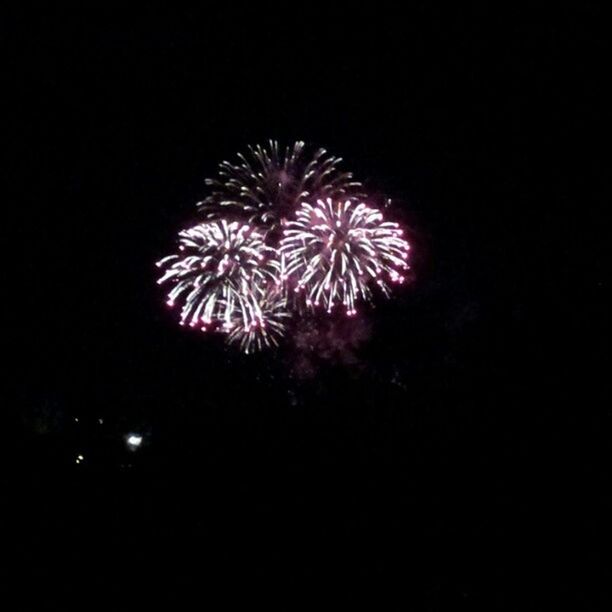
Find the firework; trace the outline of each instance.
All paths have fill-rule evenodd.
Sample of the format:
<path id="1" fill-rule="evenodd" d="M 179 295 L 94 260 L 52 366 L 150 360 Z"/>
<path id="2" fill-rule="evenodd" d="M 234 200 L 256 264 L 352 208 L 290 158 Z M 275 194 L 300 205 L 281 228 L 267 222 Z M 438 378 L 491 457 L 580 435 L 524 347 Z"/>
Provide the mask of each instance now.
<path id="1" fill-rule="evenodd" d="M 304 202 L 298 210 L 294 219 L 286 224 L 281 242 L 280 251 L 287 263 L 284 276 L 295 281 L 294 291 L 303 297 L 304 303 L 311 308 L 322 305 L 330 312 L 335 304 L 343 304 L 349 316 L 356 314 L 355 305 L 359 299 L 367 300 L 371 298 L 371 285 L 377 285 L 385 295 L 389 295 L 390 283 L 401 283 L 408 268 L 407 260 L 409 247 L 397 223 L 386 222 L 378 209 L 350 200 L 338 201 L 318 199 L 316 206 Z"/>
<path id="2" fill-rule="evenodd" d="M 292 215 L 303 201 L 313 201 L 319 198 L 346 199 L 352 200 L 360 198 L 361 184 L 353 180 L 352 173 L 338 170 L 341 159 L 328 155 L 325 149 L 320 148 L 311 153 L 306 150 L 304 142 L 299 141 L 281 151 L 277 142 L 271 140 L 267 146 L 250 146 L 245 154 L 239 153 L 236 164 L 225 160 L 219 165 L 217 178 L 207 179 L 206 184 L 212 188 L 212 193 L 197 205 L 209 219 L 222 218 L 245 219 L 268 231 L 278 229 L 285 219 Z"/>
<path id="3" fill-rule="evenodd" d="M 200 224 L 179 233 L 179 253 L 166 257 L 158 262 L 157 266 L 165 270 L 158 284 L 169 282 L 173 285 L 167 297 L 168 306 L 174 306 L 179 300 L 182 304 L 180 322 L 194 327 L 198 326 L 204 331 L 212 327 L 230 331 L 239 319 L 245 326 L 257 325 L 263 318 L 259 297 L 266 286 L 278 284 L 278 265 L 275 259 L 275 250 L 264 244 L 263 235 L 248 224 L 221 220 Z"/>
<path id="4" fill-rule="evenodd" d="M 261 292 L 259 302 L 260 316 L 249 324 L 238 313 L 236 318 L 231 321 L 233 326 L 228 332 L 228 343 L 239 345 L 242 351 L 248 354 L 267 348 L 278 346 L 280 338 L 284 335 L 287 322 L 292 317 L 287 308 L 287 300 L 282 289 L 269 286 Z"/>
<path id="5" fill-rule="evenodd" d="M 322 148 L 309 150 L 301 140 L 283 149 L 273 140 L 266 145 L 251 147 L 233 163 L 225 161 L 220 164 L 216 178 L 206 180 L 211 193 L 197 205 L 205 219 L 202 223 L 179 233 L 179 251 L 157 262 L 164 273 L 157 283 L 171 285 L 166 303 L 180 306 L 180 322 L 206 331 L 210 329 L 224 333 L 227 341 L 250 353 L 278 345 L 295 314 L 291 334 L 298 348 L 304 337 L 298 332 L 307 312 L 321 306 L 331 313 L 335 305 L 342 305 L 349 316 L 355 315 L 357 301 L 371 299 L 375 286 L 388 296 L 391 284 L 404 282 L 409 246 L 397 224 L 385 221 L 380 210 L 365 204 L 361 184 L 339 169 L 341 158 L 331 156 Z M 312 327 L 321 328 L 315 348 L 321 355 L 341 349 L 346 330 L 337 326 L 337 321 L 327 322 L 341 335 L 336 339 L 317 315 L 309 318 Z M 329 340 L 329 347 L 320 340 L 324 337 Z"/>

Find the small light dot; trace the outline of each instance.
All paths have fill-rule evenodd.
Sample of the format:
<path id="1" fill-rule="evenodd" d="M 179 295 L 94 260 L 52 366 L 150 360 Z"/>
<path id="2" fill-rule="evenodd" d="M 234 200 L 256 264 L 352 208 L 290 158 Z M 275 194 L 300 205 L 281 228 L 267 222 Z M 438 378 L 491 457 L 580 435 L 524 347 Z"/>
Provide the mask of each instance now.
<path id="1" fill-rule="evenodd" d="M 127 444 L 132 448 L 136 448 L 140 446 L 142 442 L 142 436 L 138 434 L 129 434 L 126 439 Z"/>

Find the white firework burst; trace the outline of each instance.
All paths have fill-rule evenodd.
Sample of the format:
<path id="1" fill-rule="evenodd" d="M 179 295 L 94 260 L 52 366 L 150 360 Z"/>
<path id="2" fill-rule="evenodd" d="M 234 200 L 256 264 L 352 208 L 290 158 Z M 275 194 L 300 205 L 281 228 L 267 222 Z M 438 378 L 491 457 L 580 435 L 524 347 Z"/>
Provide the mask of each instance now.
<path id="1" fill-rule="evenodd" d="M 174 306 L 179 300 L 182 304 L 180 319 L 182 324 L 188 324 L 193 327 L 199 326 L 203 330 L 221 327 L 226 331 L 232 328 L 239 317 L 247 326 L 262 319 L 263 315 L 259 301 L 265 286 L 278 284 L 278 266 L 275 259 L 275 250 L 265 245 L 262 234 L 247 223 L 231 222 L 221 220 L 197 225 L 179 233 L 179 253 L 164 258 L 156 264 L 165 271 L 158 284 L 169 282 L 173 285 L 167 297 L 167 305 Z"/>
<path id="2" fill-rule="evenodd" d="M 325 200 L 319 199 L 315 206 L 304 202 L 296 213 L 295 220 L 286 223 L 281 242 L 280 251 L 286 262 L 285 276 L 294 282 L 294 291 L 303 297 L 304 303 L 309 307 L 324 306 L 329 312 L 337 304 L 343 304 L 349 316 L 355 314 L 355 304 L 360 299 L 368 300 L 371 296 L 371 285 L 377 285 L 385 295 L 389 295 L 390 283 L 402 283 L 408 266 L 407 262 L 409 247 L 397 223 L 384 221 L 381 210 L 350 200 L 336 201 L 329 198 Z"/>
<path id="3" fill-rule="evenodd" d="M 248 354 L 279 345 L 279 341 L 285 333 L 286 325 L 292 316 L 287 309 L 287 299 L 284 295 L 282 289 L 270 285 L 262 291 L 259 301 L 260 315 L 256 320 L 247 323 L 237 312 L 237 317 L 231 321 L 233 327 L 228 330 L 228 342 L 239 346 L 242 351 Z"/>
<path id="4" fill-rule="evenodd" d="M 338 170 L 341 159 L 327 154 L 326 149 L 320 148 L 309 154 L 303 141 L 298 141 L 282 150 L 276 141 L 270 140 L 267 146 L 249 146 L 246 154 L 239 153 L 237 163 L 224 161 L 219 165 L 217 178 L 206 179 L 206 184 L 212 188 L 212 193 L 197 205 L 208 218 L 227 217 L 237 219 L 246 219 L 268 230 L 278 229 L 283 220 L 291 216 L 303 201 L 313 201 L 319 198 L 346 199 L 361 199 L 361 183 L 354 181 L 351 173 Z"/>

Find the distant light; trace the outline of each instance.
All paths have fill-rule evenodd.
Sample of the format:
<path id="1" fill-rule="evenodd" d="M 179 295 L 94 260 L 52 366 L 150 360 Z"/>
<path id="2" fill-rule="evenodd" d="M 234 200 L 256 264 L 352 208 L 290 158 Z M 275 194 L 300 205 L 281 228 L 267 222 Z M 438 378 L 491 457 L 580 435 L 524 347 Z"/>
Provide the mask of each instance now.
<path id="1" fill-rule="evenodd" d="M 103 424 L 103 422 L 104 422 L 102 418 L 99 418 L 98 421 L 99 424 Z"/>
<path id="2" fill-rule="evenodd" d="M 83 460 L 84 458 L 84 456 L 79 454 L 77 457 L 79 460 Z"/>
<path id="3" fill-rule="evenodd" d="M 143 439 L 142 435 L 136 434 L 131 434 L 127 437 L 126 441 L 129 447 L 134 448 L 132 449 L 138 448 L 141 444 Z"/>

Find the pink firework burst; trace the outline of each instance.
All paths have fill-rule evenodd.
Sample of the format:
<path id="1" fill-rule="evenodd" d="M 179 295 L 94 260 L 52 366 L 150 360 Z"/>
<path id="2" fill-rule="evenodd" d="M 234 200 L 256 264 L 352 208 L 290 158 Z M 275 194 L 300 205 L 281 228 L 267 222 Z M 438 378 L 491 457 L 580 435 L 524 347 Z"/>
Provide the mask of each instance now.
<path id="1" fill-rule="evenodd" d="M 329 198 L 325 200 L 318 200 L 316 204 L 303 203 L 296 212 L 295 219 L 286 224 L 281 242 L 280 251 L 286 262 L 286 276 L 295 282 L 294 291 L 300 295 L 308 307 L 324 306 L 329 313 L 336 304 L 342 304 L 349 316 L 356 314 L 356 301 L 371 299 L 371 287 L 377 285 L 385 295 L 389 295 L 391 283 L 404 283 L 404 276 L 409 267 L 407 262 L 409 247 L 398 224 L 384 220 L 382 212 L 365 204 L 349 200 L 335 201 Z"/>

